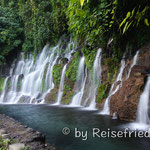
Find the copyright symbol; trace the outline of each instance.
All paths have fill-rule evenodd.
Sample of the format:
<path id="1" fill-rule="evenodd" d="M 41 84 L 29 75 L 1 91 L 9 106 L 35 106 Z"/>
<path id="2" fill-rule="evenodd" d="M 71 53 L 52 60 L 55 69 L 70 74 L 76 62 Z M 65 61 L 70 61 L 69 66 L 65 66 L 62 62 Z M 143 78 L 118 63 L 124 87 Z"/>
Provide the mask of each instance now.
<path id="1" fill-rule="evenodd" d="M 65 135 L 69 135 L 70 133 L 70 129 L 68 127 L 64 127 L 62 130 L 62 133 Z"/>

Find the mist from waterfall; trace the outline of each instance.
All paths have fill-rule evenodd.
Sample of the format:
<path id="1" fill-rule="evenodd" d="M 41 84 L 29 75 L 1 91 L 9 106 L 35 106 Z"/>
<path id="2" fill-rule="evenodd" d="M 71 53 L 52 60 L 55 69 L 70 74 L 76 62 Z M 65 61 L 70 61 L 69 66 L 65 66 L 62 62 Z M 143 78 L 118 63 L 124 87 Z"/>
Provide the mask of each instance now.
<path id="1" fill-rule="evenodd" d="M 109 95 L 105 101 L 103 109 L 100 113 L 100 114 L 104 114 L 109 115 L 110 113 L 110 102 L 111 96 L 115 94 L 119 89 L 122 85 L 122 80 L 124 69 L 126 65 L 125 66 L 125 62 L 124 57 L 121 61 L 121 66 L 117 77 L 115 81 L 112 85 L 110 90 Z M 114 87 L 119 80 L 120 82 L 115 88 L 114 90 Z"/>

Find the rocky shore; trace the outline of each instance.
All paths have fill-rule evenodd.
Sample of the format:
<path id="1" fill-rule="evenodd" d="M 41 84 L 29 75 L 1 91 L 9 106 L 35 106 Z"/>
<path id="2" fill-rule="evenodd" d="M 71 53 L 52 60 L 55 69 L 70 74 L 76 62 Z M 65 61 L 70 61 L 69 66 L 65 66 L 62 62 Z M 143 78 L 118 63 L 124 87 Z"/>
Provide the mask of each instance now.
<path id="1" fill-rule="evenodd" d="M 11 150 L 19 150 L 21 149 L 24 150 L 27 146 L 29 150 L 58 150 L 52 146 L 51 145 L 46 143 L 45 138 L 45 136 L 43 134 L 28 127 L 23 125 L 19 122 L 3 114 L 0 114 L 0 137 L 3 137 L 3 139 L 14 139 L 16 141 L 15 143 L 8 146 L 8 149 Z"/>

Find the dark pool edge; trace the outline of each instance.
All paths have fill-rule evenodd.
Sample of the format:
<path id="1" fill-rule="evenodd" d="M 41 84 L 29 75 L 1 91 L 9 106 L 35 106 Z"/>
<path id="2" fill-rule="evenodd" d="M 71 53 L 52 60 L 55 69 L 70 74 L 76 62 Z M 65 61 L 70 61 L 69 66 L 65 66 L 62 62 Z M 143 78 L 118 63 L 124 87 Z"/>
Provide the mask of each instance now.
<path id="1" fill-rule="evenodd" d="M 0 114 L 0 130 L 4 132 L 0 134 L 1 137 L 3 134 L 3 137 L 8 139 L 12 139 L 12 138 L 16 140 L 17 142 L 25 144 L 25 145 L 30 147 L 30 150 L 58 150 L 58 149 L 54 147 L 50 144 L 46 143 L 46 140 L 45 135 L 44 135 L 38 131 L 36 131 L 33 129 L 29 127 L 24 125 L 11 117 L 8 116 L 4 114 Z"/>

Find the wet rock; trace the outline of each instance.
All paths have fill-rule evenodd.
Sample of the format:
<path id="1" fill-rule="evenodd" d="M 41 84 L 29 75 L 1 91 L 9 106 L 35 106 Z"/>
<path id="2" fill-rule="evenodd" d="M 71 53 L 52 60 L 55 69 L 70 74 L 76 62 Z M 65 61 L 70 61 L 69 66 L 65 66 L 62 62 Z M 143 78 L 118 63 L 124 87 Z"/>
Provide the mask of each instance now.
<path id="1" fill-rule="evenodd" d="M 9 150 L 20 150 L 20 149 L 25 147 L 22 146 L 26 145 L 29 146 L 31 150 L 56 150 L 56 148 L 55 148 L 49 144 L 48 143 L 46 147 L 45 144 L 45 136 L 41 133 L 37 131 L 33 130 L 33 129 L 26 126 L 21 125 L 19 122 L 7 116 L 3 115 L 0 114 L 0 122 L 1 120 L 0 127 L 0 132 L 4 134 L 2 135 L 6 135 L 6 130 L 7 132 L 7 138 L 9 139 L 13 138 L 14 139 L 19 143 L 10 145 Z"/>
<path id="2" fill-rule="evenodd" d="M 68 63 L 68 59 L 67 58 L 63 58 L 62 57 L 61 62 L 64 64 Z"/>
<path id="3" fill-rule="evenodd" d="M 42 93 L 39 92 L 36 96 L 35 98 L 38 99 L 42 96 Z"/>
<path id="4" fill-rule="evenodd" d="M 147 80 L 147 77 L 150 73 L 150 48 L 146 46 L 141 49 L 140 50 L 140 51 L 137 63 L 132 69 L 131 72 L 129 79 L 126 80 L 126 75 L 130 66 L 132 62 L 132 59 L 130 62 L 129 60 L 127 66 L 125 69 L 126 74 L 124 74 L 123 78 L 122 87 L 111 97 L 110 104 L 110 112 L 113 117 L 113 112 L 117 112 L 118 117 L 122 120 L 135 121 L 136 119 L 136 114 L 140 96 L 142 93 Z"/>
<path id="5" fill-rule="evenodd" d="M 41 103 L 43 99 L 37 99 L 37 101 L 36 99 L 37 103 Z"/>
<path id="6" fill-rule="evenodd" d="M 6 134 L 6 130 L 4 129 L 0 129 L 0 135 L 5 134 Z"/>
<path id="7" fill-rule="evenodd" d="M 19 100 L 18 103 L 29 103 L 31 98 L 29 97 L 31 96 L 22 95 Z"/>
<path id="8" fill-rule="evenodd" d="M 5 139 L 9 138 L 10 135 L 8 134 L 2 134 L 1 136 Z"/>
<path id="9" fill-rule="evenodd" d="M 22 80 L 23 80 L 24 76 L 25 75 L 21 74 L 19 76 L 19 81 Z"/>
<path id="10" fill-rule="evenodd" d="M 55 103 L 56 99 L 57 99 L 58 91 L 58 87 L 53 87 L 55 88 L 51 90 L 51 92 L 46 95 L 44 99 L 45 99 L 45 103 L 51 103 L 49 104 Z"/>
<path id="11" fill-rule="evenodd" d="M 141 74 L 149 74 L 150 72 L 149 68 L 148 68 L 145 66 L 141 66 L 135 65 L 132 69 L 131 73 L 134 75 L 138 73 Z"/>
<path id="12" fill-rule="evenodd" d="M 9 145 L 9 149 L 7 150 L 20 150 L 25 148 L 25 144 L 19 143 L 14 143 L 16 144 Z"/>
<path id="13" fill-rule="evenodd" d="M 121 82 L 122 81 L 119 81 L 115 83 L 113 90 L 113 92 L 116 88 Z"/>
<path id="14" fill-rule="evenodd" d="M 136 114 L 139 98 L 143 90 L 144 80 L 144 75 L 143 77 L 142 75 L 137 78 L 136 78 L 133 76 L 126 81 L 125 80 L 122 84 L 122 86 L 115 95 L 112 96 L 110 102 L 110 110 L 112 116 L 114 112 L 117 112 L 118 116 L 121 120 L 129 120 L 131 121 L 135 120 L 136 116 Z"/>

